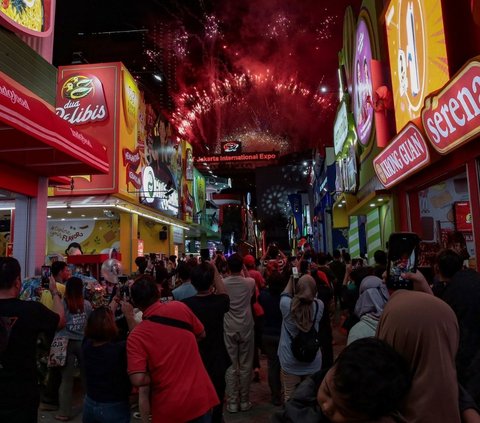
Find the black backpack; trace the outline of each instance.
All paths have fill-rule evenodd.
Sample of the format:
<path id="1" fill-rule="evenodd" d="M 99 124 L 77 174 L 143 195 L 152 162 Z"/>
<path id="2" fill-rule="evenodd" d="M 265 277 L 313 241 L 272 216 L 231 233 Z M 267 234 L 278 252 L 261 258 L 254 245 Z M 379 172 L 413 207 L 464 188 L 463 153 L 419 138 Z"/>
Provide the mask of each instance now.
<path id="1" fill-rule="evenodd" d="M 315 312 L 312 325 L 309 331 L 305 332 L 300 329 L 298 333 L 294 338 L 284 326 L 291 339 L 291 348 L 293 356 L 300 362 L 311 363 L 315 359 L 321 343 L 319 334 L 315 327 L 318 310 L 318 304 L 315 300 Z"/>

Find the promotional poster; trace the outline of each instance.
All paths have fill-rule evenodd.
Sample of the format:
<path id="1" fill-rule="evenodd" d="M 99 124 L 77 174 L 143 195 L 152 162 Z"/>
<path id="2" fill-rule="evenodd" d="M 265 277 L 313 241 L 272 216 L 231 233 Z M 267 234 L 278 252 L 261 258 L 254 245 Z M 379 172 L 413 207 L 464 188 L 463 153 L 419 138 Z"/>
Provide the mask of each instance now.
<path id="1" fill-rule="evenodd" d="M 372 104 L 372 94 L 373 90 L 372 86 L 371 69 L 372 52 L 370 34 L 366 23 L 362 18 L 358 24 L 356 36 L 356 46 L 353 67 L 353 91 L 352 95 L 353 105 L 353 110 L 359 141 L 365 147 L 369 142 L 373 124 L 374 112 Z"/>
<path id="2" fill-rule="evenodd" d="M 449 80 L 449 75 L 442 12 L 442 0 L 392 0 L 389 5 L 385 16 L 393 91 L 397 132 L 410 120 L 419 117 L 426 95 L 442 87 Z"/>

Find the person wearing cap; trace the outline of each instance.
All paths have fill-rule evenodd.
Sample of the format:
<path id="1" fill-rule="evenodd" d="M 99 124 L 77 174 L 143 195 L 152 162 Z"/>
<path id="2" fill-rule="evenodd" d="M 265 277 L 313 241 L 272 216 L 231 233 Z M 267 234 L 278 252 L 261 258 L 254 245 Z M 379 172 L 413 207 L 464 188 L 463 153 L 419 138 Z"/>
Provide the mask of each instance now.
<path id="1" fill-rule="evenodd" d="M 256 259 L 251 255 L 246 255 L 243 259 L 244 264 L 248 272 L 248 276 L 254 279 L 256 287 L 255 288 L 255 302 L 253 303 L 254 327 L 254 344 L 255 342 L 254 351 L 253 365 L 254 373 L 254 381 L 259 383 L 260 379 L 259 372 L 260 367 L 259 350 L 261 345 L 264 314 L 264 310 L 258 301 L 259 292 L 264 289 L 266 284 L 264 279 L 260 272 L 256 270 Z"/>

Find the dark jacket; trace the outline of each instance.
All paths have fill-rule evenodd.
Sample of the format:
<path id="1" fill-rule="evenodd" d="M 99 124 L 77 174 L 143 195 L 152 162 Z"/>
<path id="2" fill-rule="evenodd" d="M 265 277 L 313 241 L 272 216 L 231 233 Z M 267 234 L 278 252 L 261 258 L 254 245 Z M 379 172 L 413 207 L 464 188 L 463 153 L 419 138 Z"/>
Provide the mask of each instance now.
<path id="1" fill-rule="evenodd" d="M 322 381 L 326 374 L 326 371 L 320 371 L 305 380 L 297 387 L 289 401 L 285 405 L 284 410 L 276 413 L 272 416 L 271 423 L 318 423 L 329 422 L 321 410 L 317 401 L 317 393 Z M 406 423 L 404 419 L 398 415 L 393 416 L 386 416 L 374 421 L 369 420 L 361 423 Z"/>

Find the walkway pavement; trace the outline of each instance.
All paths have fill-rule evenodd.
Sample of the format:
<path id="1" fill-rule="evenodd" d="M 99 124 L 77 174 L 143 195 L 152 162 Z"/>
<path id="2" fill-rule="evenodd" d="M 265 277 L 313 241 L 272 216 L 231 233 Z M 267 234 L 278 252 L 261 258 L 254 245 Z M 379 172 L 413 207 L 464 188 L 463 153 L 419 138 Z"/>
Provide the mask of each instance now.
<path id="1" fill-rule="evenodd" d="M 268 386 L 266 373 L 267 367 L 266 359 L 262 359 L 261 364 L 260 375 L 261 381 L 257 383 L 252 382 L 251 387 L 251 400 L 253 405 L 252 409 L 247 412 L 242 412 L 231 414 L 226 411 L 224 417 L 226 423 L 242 422 L 243 423 L 253 423 L 268 422 L 273 413 L 280 410 L 280 408 L 272 405 L 270 402 L 270 394 Z M 334 340 L 334 355 L 337 356 L 344 347 L 346 342 L 346 336 L 335 328 L 333 332 Z M 74 397 L 74 409 L 77 415 L 69 422 L 76 423 L 82 423 L 81 417 L 82 395 L 79 389 L 76 389 L 76 393 Z M 54 418 L 56 412 L 44 412 L 40 411 L 38 419 L 39 423 L 59 423 Z M 131 423 L 140 422 L 141 421 L 132 418 Z"/>

